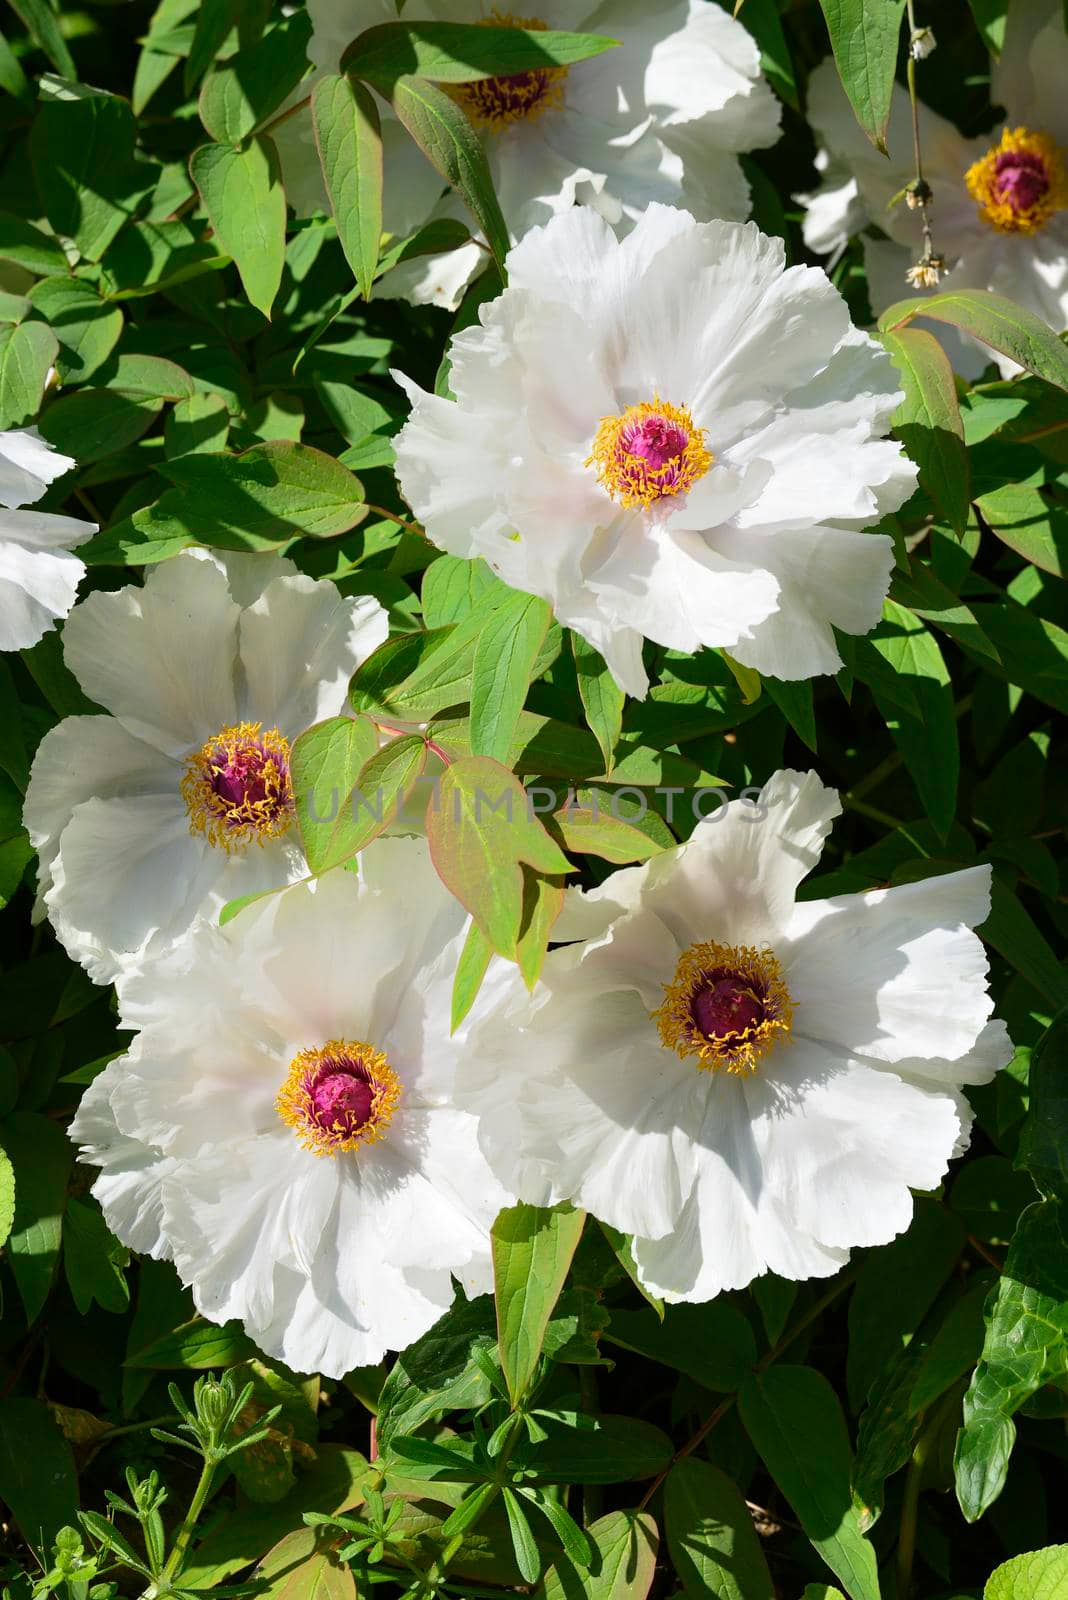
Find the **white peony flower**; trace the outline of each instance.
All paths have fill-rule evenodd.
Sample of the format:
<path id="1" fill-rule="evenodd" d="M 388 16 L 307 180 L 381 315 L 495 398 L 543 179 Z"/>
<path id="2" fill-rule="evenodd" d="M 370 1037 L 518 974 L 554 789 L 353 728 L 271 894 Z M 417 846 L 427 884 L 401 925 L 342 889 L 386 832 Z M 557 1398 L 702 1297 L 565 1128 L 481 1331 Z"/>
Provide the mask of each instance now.
<path id="1" fill-rule="evenodd" d="M 781 108 L 761 75 L 758 48 L 742 24 L 710 0 L 673 0 L 654 6 L 619 0 L 538 0 L 535 14 L 516 14 L 482 0 L 406 0 L 401 20 L 500 24 L 596 33 L 619 41 L 620 46 L 567 69 L 550 69 L 454 87 L 454 96 L 483 135 L 494 185 L 513 238 L 579 202 L 592 205 L 613 224 L 632 224 L 652 201 L 683 205 L 702 218 L 748 216 L 749 189 L 736 156 L 777 141 Z M 384 115 L 386 229 L 402 237 L 434 214 L 470 222 L 469 214 L 454 194 L 440 201 L 442 183 L 392 115 Z M 442 256 L 415 260 L 383 279 L 383 291 L 452 307 L 486 260 L 483 246 L 473 242 Z M 398 17 L 392 0 L 309 0 L 314 30 L 308 53 L 319 72 L 336 72 L 345 47 L 365 28 Z M 289 200 L 301 210 L 322 209 L 326 203 L 308 116 L 282 123 L 276 133 Z"/>
<path id="2" fill-rule="evenodd" d="M 641 655 L 643 637 L 684 652 L 720 645 L 760 672 L 793 679 L 835 671 L 841 664 L 831 628 L 866 633 L 880 618 L 893 558 L 890 539 L 859 532 L 909 497 L 916 471 L 885 433 L 900 396 L 894 369 L 881 347 L 852 327 L 845 303 L 820 269 L 784 266 L 784 247 L 749 224 L 696 222 L 686 212 L 654 205 L 621 243 L 596 213 L 581 207 L 528 234 L 509 255 L 509 288 L 450 343 L 452 400 L 434 397 L 401 376 L 413 413 L 395 440 L 400 485 L 433 542 L 459 557 L 483 557 L 506 583 L 549 600 L 559 619 L 601 651 L 622 688 L 641 698 L 649 687 Z"/>
<path id="3" fill-rule="evenodd" d="M 535 1204 L 570 1199 L 635 1238 L 642 1281 L 665 1299 L 705 1300 L 770 1270 L 791 1280 L 833 1274 L 854 1247 L 886 1243 L 910 1224 L 913 1189 L 933 1189 L 966 1139 L 971 1117 L 960 1086 L 988 1081 L 1012 1054 L 1003 1023 L 991 1022 L 984 948 L 972 931 L 989 910 L 989 868 L 981 867 L 895 888 L 795 904 L 799 881 L 815 866 L 839 803 L 812 773 L 780 772 L 756 802 L 735 801 L 699 825 L 690 841 L 642 866 L 616 872 L 597 890 L 573 893 L 553 937 L 579 941 L 550 953 L 532 999 L 513 989 L 480 1016 L 458 1069 L 457 1100 L 479 1115 L 482 1146 L 501 1181 Z"/>
<path id="4" fill-rule="evenodd" d="M 30 648 L 70 612 L 86 568 L 70 551 L 96 533 L 96 524 L 61 515 L 16 509 L 40 500 L 52 482 L 76 465 L 73 459 L 56 452 L 33 428 L 0 431 L 0 652 Z"/>
<path id="5" fill-rule="evenodd" d="M 90 595 L 73 610 L 64 628 L 64 658 L 88 696 L 112 714 L 66 718 L 46 735 L 35 756 L 25 806 L 25 824 L 39 856 L 39 886 L 47 912 L 64 946 L 99 982 L 110 982 L 124 963 L 161 955 L 201 912 L 215 915 L 228 900 L 290 882 L 307 871 L 296 835 L 289 771 L 290 744 L 309 724 L 344 711 L 351 672 L 387 637 L 388 616 L 371 598 L 344 599 L 333 584 L 298 574 L 292 562 L 268 555 L 213 555 L 190 550 L 149 570 L 143 585 Z"/>
<path id="6" fill-rule="evenodd" d="M 202 920 L 149 971 L 122 975 L 118 983 L 122 1026 L 139 1030 L 131 1049 L 91 1084 L 70 1130 L 85 1159 L 103 1168 L 94 1188 L 112 1232 L 134 1249 L 174 1261 L 200 1312 L 214 1322 L 237 1318 L 260 1347 L 296 1370 L 339 1376 L 413 1342 L 450 1307 L 454 1273 L 470 1296 L 492 1288 L 487 1228 L 508 1199 L 479 1154 L 474 1118 L 450 1105 L 451 1062 L 464 1036 L 449 1037 L 450 990 L 468 919 L 434 873 L 424 841 L 380 840 L 361 855 L 359 877 L 343 869 L 250 907 L 223 929 Z"/>
<path id="7" fill-rule="evenodd" d="M 1012 0 L 1003 54 L 992 66 L 991 98 L 1005 110 L 1005 124 L 997 132 L 967 141 L 950 122 L 921 105 L 920 126 L 924 177 L 934 195 L 929 210 L 935 246 L 947 269 L 935 282 L 920 274 L 920 285 L 943 293 L 958 288 L 986 288 L 1015 300 L 1061 332 L 1068 324 L 1068 104 L 1063 87 L 1068 78 L 1068 35 L 1056 0 Z M 811 75 L 808 115 L 829 156 L 829 183 L 808 197 L 804 236 L 812 249 L 829 251 L 868 220 L 889 236 L 887 240 L 865 240 L 865 258 L 872 304 L 876 311 L 910 296 L 916 281 L 907 276 L 923 255 L 920 214 L 899 197 L 915 176 L 911 115 L 906 89 L 895 85 L 887 139 L 889 160 L 873 148 L 856 122 L 830 58 Z M 965 377 L 976 377 L 992 358 L 1006 376 L 1019 370 L 1015 363 L 940 325 L 930 324 Z M 843 171 L 850 173 L 857 189 L 852 199 L 841 183 Z"/>

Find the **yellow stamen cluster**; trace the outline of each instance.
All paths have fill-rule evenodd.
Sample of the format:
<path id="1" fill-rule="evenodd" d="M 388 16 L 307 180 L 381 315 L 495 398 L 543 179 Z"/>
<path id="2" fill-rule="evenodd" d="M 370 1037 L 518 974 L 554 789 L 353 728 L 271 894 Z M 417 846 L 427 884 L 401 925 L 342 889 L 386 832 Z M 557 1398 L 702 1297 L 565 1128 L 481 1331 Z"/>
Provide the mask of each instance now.
<path id="1" fill-rule="evenodd" d="M 402 1095 L 402 1085 L 384 1053 L 363 1041 L 331 1040 L 321 1047 L 302 1050 L 293 1058 L 285 1081 L 276 1098 L 276 1108 L 282 1121 L 294 1130 L 302 1147 L 318 1156 L 334 1156 L 378 1141 L 388 1126 Z M 369 1101 L 365 1119 L 355 1124 L 351 1116 L 329 1115 L 321 1091 L 325 1079 L 358 1075 L 368 1088 Z"/>
<path id="2" fill-rule="evenodd" d="M 454 86 L 451 91 L 475 126 L 497 132 L 517 122 L 536 119 L 551 107 L 562 103 L 562 82 L 569 70 L 562 66 L 546 66 L 511 74 L 496 76 Z M 547 31 L 547 24 L 539 18 L 518 16 L 493 9 L 478 25 L 504 27 L 535 31 Z"/>
<path id="3" fill-rule="evenodd" d="M 708 471 L 715 459 L 705 442 L 706 429 L 697 427 L 689 410 L 669 404 L 655 395 L 653 400 L 628 407 L 620 414 L 602 418 L 584 466 L 596 466 L 598 481 L 623 508 L 647 507 L 662 498 L 684 494 Z M 680 436 L 680 452 L 658 465 L 648 457 L 627 447 L 642 435 L 643 427 L 655 421 L 675 428 Z"/>
<path id="4" fill-rule="evenodd" d="M 1033 233 L 1042 229 L 1057 212 L 1068 206 L 1068 174 L 1060 147 L 1048 134 L 1022 127 L 1004 130 L 1000 140 L 967 170 L 964 180 L 969 193 L 976 202 L 982 219 L 999 232 Z M 1006 158 L 1015 158 L 1031 166 L 1039 177 L 1038 192 L 1030 196 L 1006 182 Z"/>
<path id="5" fill-rule="evenodd" d="M 263 731 L 261 723 L 243 722 L 222 728 L 189 758 L 179 786 L 189 814 L 191 832 L 204 834 L 211 844 L 230 851 L 254 839 L 260 844 L 284 834 L 293 820 L 294 808 L 290 777 L 290 745 L 277 728 Z"/>
<path id="6" fill-rule="evenodd" d="M 653 1014 L 663 1044 L 683 1058 L 696 1057 L 695 1065 L 701 1070 L 722 1071 L 739 1076 L 750 1076 L 756 1071 L 758 1060 L 791 1034 L 793 1005 L 779 961 L 770 950 L 746 946 L 730 946 L 711 941 L 695 944 L 681 955 L 673 980 L 664 986 L 666 999 Z M 714 1033 L 703 1032 L 695 1016 L 695 1001 L 708 986 L 724 976 L 730 980 L 735 991 L 753 1002 L 746 1010 L 760 1014 L 741 1026 Z"/>

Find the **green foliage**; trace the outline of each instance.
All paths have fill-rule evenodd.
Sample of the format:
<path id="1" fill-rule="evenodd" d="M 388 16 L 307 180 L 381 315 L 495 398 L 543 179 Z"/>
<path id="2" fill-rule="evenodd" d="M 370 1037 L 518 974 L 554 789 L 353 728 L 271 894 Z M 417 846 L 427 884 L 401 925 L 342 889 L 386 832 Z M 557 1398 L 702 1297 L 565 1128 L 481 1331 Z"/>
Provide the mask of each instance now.
<path id="1" fill-rule="evenodd" d="M 383 1366 L 328 1383 L 265 1360 L 238 1324 L 205 1321 L 170 1264 L 132 1255 L 111 1237 L 65 1132 L 83 1086 L 130 1047 L 111 1004 L 33 921 L 34 855 L 20 815 L 34 749 L 60 717 L 94 713 L 63 662 L 61 633 L 0 663 L 0 1491 L 4 1506 L 3 1582 L 13 1599 L 113 1600 L 117 1593 L 330 1600 L 531 1594 L 538 1600 L 771 1600 L 1055 1600 L 1067 1581 L 1055 1510 L 1064 1502 L 1068 1361 L 1064 822 L 1068 780 L 1056 719 L 1068 709 L 1068 356 L 1063 337 L 1009 299 L 968 288 L 900 300 L 878 320 L 903 393 L 892 427 L 920 474 L 914 499 L 880 525 L 896 556 L 884 618 L 866 637 L 840 636 L 837 680 L 766 679 L 720 654 L 645 649 L 649 698 L 628 701 L 597 651 L 490 570 L 432 547 L 397 494 L 392 440 L 406 413 L 391 370 L 448 392 L 447 338 L 499 292 L 510 239 L 486 151 L 455 86 L 560 65 L 578 74 L 615 46 L 601 35 L 399 18 L 354 35 L 336 73 L 308 71 L 309 11 L 248 0 L 133 0 L 125 7 L 17 0 L 0 41 L 4 198 L 0 221 L 0 429 L 31 425 L 77 464 L 39 507 L 97 521 L 82 592 L 117 588 L 187 547 L 284 554 L 304 573 L 382 602 L 391 636 L 352 676 L 347 713 L 292 738 L 296 831 L 310 875 L 352 869 L 382 831 L 426 828 L 439 872 L 471 917 L 453 983 L 452 1024 L 460 1028 L 496 960 L 535 986 L 570 884 L 588 888 L 687 839 L 697 816 L 784 766 L 813 766 L 842 793 L 845 816 L 805 897 L 869 891 L 985 862 L 992 864 L 991 990 L 1018 1054 L 992 1084 L 973 1086 L 974 1143 L 900 1236 L 816 1284 L 766 1276 L 702 1305 L 662 1303 L 641 1283 L 631 1241 L 566 1208 L 511 1207 L 493 1228 L 494 1295 L 458 1300 L 429 1332 Z M 785 110 L 785 140 L 744 160 L 757 217 L 809 263 L 791 196 L 813 188 L 817 143 L 802 117 L 809 73 L 830 45 L 860 126 L 879 147 L 903 56 L 904 0 L 746 0 L 740 12 Z M 989 56 L 1004 44 L 1005 0 L 915 7 L 940 37 L 923 89 L 970 136 L 993 127 Z M 395 300 L 387 275 L 479 235 L 486 260 L 456 315 Z M 459 213 L 392 236 L 382 136 L 411 141 Z M 299 216 L 278 153 L 290 115 L 314 138 L 324 184 L 319 210 Z M 957 378 L 932 331 L 944 326 L 1018 362 L 1022 376 Z M 854 241 L 831 270 L 858 323 L 870 323 L 861 246 Z M 218 920 L 239 923 L 254 893 L 230 900 Z"/>

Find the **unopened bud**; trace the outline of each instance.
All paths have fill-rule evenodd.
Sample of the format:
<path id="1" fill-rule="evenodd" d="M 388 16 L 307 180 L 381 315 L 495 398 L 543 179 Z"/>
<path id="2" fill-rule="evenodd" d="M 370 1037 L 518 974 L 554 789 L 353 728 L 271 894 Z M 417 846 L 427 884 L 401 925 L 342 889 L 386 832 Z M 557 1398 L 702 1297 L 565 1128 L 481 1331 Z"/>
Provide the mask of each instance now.
<path id="1" fill-rule="evenodd" d="M 908 208 L 914 210 L 929 205 L 933 198 L 933 192 L 929 184 L 923 178 L 916 178 L 905 188 L 905 197 Z"/>
<path id="2" fill-rule="evenodd" d="M 922 60 L 931 54 L 936 47 L 936 40 L 932 29 L 927 27 L 915 30 L 911 35 L 909 45 L 909 53 L 914 60 Z"/>

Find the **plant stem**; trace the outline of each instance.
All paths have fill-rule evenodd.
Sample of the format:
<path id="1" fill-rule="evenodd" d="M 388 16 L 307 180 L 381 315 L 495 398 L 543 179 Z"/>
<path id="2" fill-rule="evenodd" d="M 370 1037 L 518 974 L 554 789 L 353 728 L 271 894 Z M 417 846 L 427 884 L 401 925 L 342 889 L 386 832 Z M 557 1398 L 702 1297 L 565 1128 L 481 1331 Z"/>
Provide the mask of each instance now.
<path id="1" fill-rule="evenodd" d="M 197 1522 L 209 1498 L 218 1463 L 213 1460 L 205 1459 L 198 1484 L 187 1514 L 179 1530 L 173 1546 L 156 1585 L 157 1592 L 166 1592 L 180 1572 Z"/>
<path id="2" fill-rule="evenodd" d="M 909 38 L 906 72 L 912 124 L 915 172 L 915 203 L 920 213 L 923 238 L 923 261 L 931 261 L 934 255 L 932 232 L 928 210 L 930 192 L 923 175 L 921 140 L 919 125 L 919 107 L 916 83 L 916 57 L 912 46 L 917 30 L 913 0 L 906 0 L 907 18 Z"/>
<path id="3" fill-rule="evenodd" d="M 377 514 L 383 518 L 396 524 L 420 539 L 426 538 L 423 528 L 392 511 L 369 502 L 365 502 L 368 510 Z"/>

